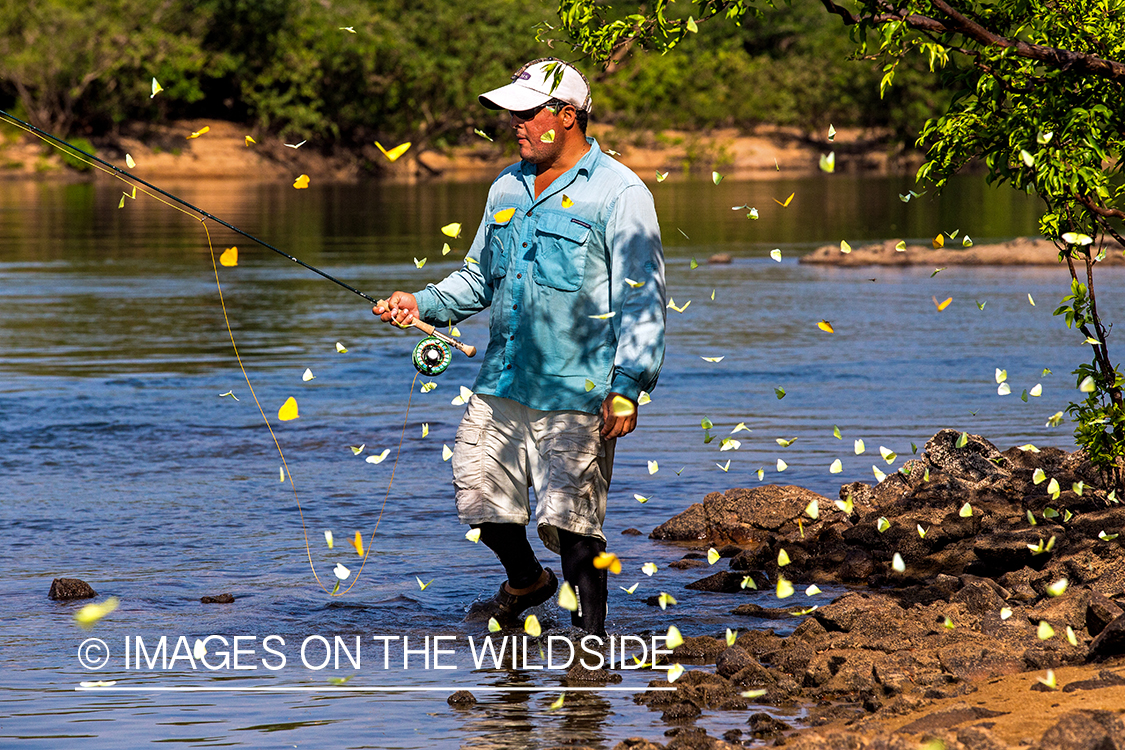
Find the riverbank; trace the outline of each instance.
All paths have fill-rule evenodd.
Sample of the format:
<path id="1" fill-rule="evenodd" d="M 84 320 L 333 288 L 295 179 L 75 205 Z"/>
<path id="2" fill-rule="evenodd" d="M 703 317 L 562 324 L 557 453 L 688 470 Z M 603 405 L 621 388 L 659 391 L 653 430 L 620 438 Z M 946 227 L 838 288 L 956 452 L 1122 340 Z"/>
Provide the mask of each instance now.
<path id="1" fill-rule="evenodd" d="M 127 153 L 137 165 L 132 171 L 144 179 L 219 178 L 290 180 L 303 173 L 315 180 L 355 180 L 370 176 L 403 182 L 432 180 L 487 181 L 517 158 L 512 140 L 502 131 L 492 141 L 473 135 L 466 144 L 443 148 L 413 147 L 392 163 L 371 143 L 351 152 L 306 142 L 289 144 L 236 123 L 193 119 L 159 126 L 125 127 L 121 134 L 94 140 L 98 156 L 125 169 Z M 821 155 L 836 152 L 836 171 L 872 174 L 900 173 L 917 167 L 918 155 L 891 143 L 884 132 L 842 128 L 831 141 L 811 141 L 802 130 L 763 125 L 751 131 L 729 129 L 695 133 L 676 131 L 632 131 L 591 123 L 589 134 L 647 181 L 666 171 L 671 179 L 718 170 L 724 177 L 766 179 L 816 173 Z M 68 169 L 57 149 L 28 134 L 7 127 L 0 145 L 0 177 L 90 179 L 95 173 Z"/>
<path id="2" fill-rule="evenodd" d="M 843 267 L 932 265 L 936 267 L 953 266 L 1054 266 L 1059 264 L 1059 251 L 1054 243 L 1041 238 L 1035 239 L 1021 237 L 1007 242 L 989 245 L 962 245 L 962 241 L 954 239 L 947 240 L 956 247 L 937 248 L 906 244 L 894 239 L 880 243 L 853 248 L 843 248 L 839 245 L 822 246 L 798 260 L 804 264 L 830 265 Z M 1121 252 L 1119 246 L 1111 245 L 1099 263 L 1111 265 L 1125 265 L 1125 253 Z"/>
<path id="3" fill-rule="evenodd" d="M 805 750 L 825 748 L 1111 750 L 1125 747 L 1125 554 L 1119 536 L 1125 528 L 1125 510 L 1116 494 L 1099 488 L 1099 476 L 1082 454 L 1026 445 L 1002 451 L 981 437 L 943 429 L 928 442 L 921 454 L 873 485 L 857 481 L 841 487 L 838 501 L 799 487 L 771 485 L 713 493 L 650 532 L 653 539 L 680 543 L 691 550 L 680 565 L 707 569 L 706 550 L 715 549 L 728 568 L 687 585 L 689 589 L 733 593 L 749 588 L 775 589 L 779 607 L 742 604 L 731 612 L 732 630 L 741 616 L 800 623 L 786 638 L 767 630 L 746 630 L 731 644 L 720 636 L 688 638 L 671 659 L 715 667 L 689 670 L 676 683 L 679 691 L 638 696 L 684 736 L 667 747 L 727 748 L 750 738 Z M 705 710 L 750 710 L 748 730 L 709 739 L 687 728 Z M 808 705 L 808 728 L 798 731 L 753 707 Z M 855 587 L 823 608 L 804 604 L 819 584 Z M 617 747 L 659 747 L 642 741 Z"/>

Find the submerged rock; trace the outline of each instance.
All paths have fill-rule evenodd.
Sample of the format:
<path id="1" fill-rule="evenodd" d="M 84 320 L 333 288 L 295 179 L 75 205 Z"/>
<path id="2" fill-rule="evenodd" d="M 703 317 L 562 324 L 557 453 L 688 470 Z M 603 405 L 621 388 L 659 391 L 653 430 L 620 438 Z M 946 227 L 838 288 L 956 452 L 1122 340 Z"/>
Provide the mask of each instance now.
<path id="1" fill-rule="evenodd" d="M 208 604 L 226 604 L 235 602 L 235 597 L 230 593 L 224 593 L 216 596 L 204 596 L 200 598 L 201 603 Z"/>
<path id="2" fill-rule="evenodd" d="M 55 578 L 52 583 L 48 595 L 50 599 L 62 601 L 69 601 L 95 597 L 97 594 L 88 583 L 79 579 L 65 578 Z"/>

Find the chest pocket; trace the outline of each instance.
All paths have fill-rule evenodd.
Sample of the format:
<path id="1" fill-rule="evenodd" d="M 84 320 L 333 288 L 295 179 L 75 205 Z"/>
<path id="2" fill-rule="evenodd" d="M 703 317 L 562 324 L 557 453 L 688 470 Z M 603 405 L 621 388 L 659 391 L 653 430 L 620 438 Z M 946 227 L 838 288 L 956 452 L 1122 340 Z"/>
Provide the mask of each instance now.
<path id="1" fill-rule="evenodd" d="M 491 279 L 498 279 L 506 276 L 508 264 L 513 251 L 516 234 L 512 227 L 512 217 L 501 223 L 495 219 L 496 214 L 503 214 L 512 207 L 503 207 L 496 210 L 489 219 L 488 234 L 487 257 L 482 257 L 482 266 L 487 272 L 487 276 Z"/>
<path id="2" fill-rule="evenodd" d="M 536 228 L 536 250 L 533 277 L 537 283 L 563 291 L 576 291 L 582 287 L 591 225 L 569 214 L 549 213 L 542 216 Z"/>

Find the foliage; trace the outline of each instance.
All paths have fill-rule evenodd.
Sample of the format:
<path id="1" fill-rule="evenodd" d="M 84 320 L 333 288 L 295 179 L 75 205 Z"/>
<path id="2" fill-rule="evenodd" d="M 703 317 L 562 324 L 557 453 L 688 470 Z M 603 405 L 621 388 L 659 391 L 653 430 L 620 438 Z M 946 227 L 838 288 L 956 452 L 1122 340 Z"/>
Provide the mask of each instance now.
<path id="1" fill-rule="evenodd" d="M 942 75 L 942 85 L 953 94 L 947 110 L 924 123 L 918 143 L 928 150 L 917 177 L 941 189 L 952 175 L 976 159 L 986 163 L 990 182 L 1007 183 L 1041 197 L 1045 205 L 1040 231 L 1055 242 L 1072 278 L 1072 293 L 1058 313 L 1085 335 L 1093 351 L 1093 361 L 1075 371 L 1082 381 L 1089 375 L 1093 390 L 1084 402 L 1070 405 L 1077 422 L 1075 437 L 1112 484 L 1125 491 L 1125 411 L 1121 376 L 1107 353 L 1108 330 L 1097 310 L 1093 268 L 1115 240 L 1117 253 L 1125 243 L 1118 228 L 1125 217 L 1125 181 L 1119 180 L 1125 136 L 1125 0 L 856 0 L 841 6 L 832 0 L 821 0 L 821 6 L 846 24 L 857 60 L 876 60 L 881 65 L 880 96 L 892 91 L 904 71 L 921 63 Z M 559 0 L 559 18 L 578 49 L 602 65 L 616 67 L 632 47 L 668 52 L 700 32 L 702 24 L 724 18 L 734 24 L 770 22 L 771 0 L 694 0 L 674 18 L 669 0 L 656 0 L 634 13 L 590 0 Z"/>
<path id="2" fill-rule="evenodd" d="M 0 107 L 16 103 L 32 122 L 60 135 L 101 135 L 127 123 L 213 118 L 244 122 L 289 139 L 348 145 L 410 139 L 416 144 L 412 152 L 472 137 L 473 128 L 495 131 L 506 121 L 480 108 L 476 96 L 501 82 L 524 61 L 548 55 L 568 56 L 570 47 L 544 26 L 539 41 L 531 33 L 553 10 L 541 0 L 483 0 L 467 5 L 434 0 L 368 2 L 357 0 L 159 0 L 44 0 L 34 3 L 0 0 Z M 880 107 L 874 85 L 883 72 L 872 60 L 852 65 L 824 64 L 845 57 L 849 46 L 814 0 L 798 0 L 770 12 L 769 25 L 701 25 L 691 41 L 692 65 L 683 65 L 681 57 L 638 51 L 597 82 L 595 119 L 631 128 L 692 129 L 772 123 L 821 132 L 829 123 L 891 129 L 903 140 L 913 132 L 913 123 L 947 98 L 921 64 L 900 70 L 897 84 Z M 152 77 L 158 78 L 165 91 L 150 99 Z"/>

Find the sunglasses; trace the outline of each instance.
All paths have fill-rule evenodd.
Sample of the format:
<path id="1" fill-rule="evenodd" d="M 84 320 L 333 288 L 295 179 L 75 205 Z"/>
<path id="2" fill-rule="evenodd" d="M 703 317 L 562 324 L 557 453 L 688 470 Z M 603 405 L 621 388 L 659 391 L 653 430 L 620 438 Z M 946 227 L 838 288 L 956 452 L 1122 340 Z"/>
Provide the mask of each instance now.
<path id="1" fill-rule="evenodd" d="M 556 100 L 551 100 L 544 104 L 528 110 L 520 111 L 509 111 L 511 117 L 526 121 L 534 119 L 542 109 L 546 108 L 556 115 L 567 103 Z"/>

